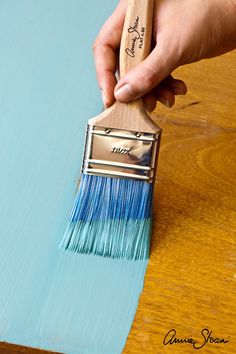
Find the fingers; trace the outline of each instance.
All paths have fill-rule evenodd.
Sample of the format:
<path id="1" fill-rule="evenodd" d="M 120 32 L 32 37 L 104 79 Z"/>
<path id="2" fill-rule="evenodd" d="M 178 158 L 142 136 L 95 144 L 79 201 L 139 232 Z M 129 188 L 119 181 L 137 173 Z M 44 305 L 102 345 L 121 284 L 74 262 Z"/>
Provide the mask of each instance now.
<path id="1" fill-rule="evenodd" d="M 167 107 L 169 108 L 173 106 L 175 102 L 175 94 L 168 88 L 164 86 L 162 87 L 163 86 L 156 88 L 155 93 L 156 99 Z"/>
<path id="2" fill-rule="evenodd" d="M 129 102 L 143 96 L 150 91 L 155 87 L 172 72 L 174 68 L 172 66 L 165 58 L 157 48 L 157 45 L 149 56 L 141 63 L 127 73 L 118 83 L 115 88 L 115 96 L 118 101 L 123 102 Z"/>
<path id="3" fill-rule="evenodd" d="M 114 89 L 117 83 L 115 76 L 115 74 L 117 67 L 117 55 L 120 44 L 122 32 L 123 25 L 125 17 L 126 9 L 127 4 L 126 1 L 120 1 L 120 2 L 114 13 L 108 19 L 100 31 L 94 43 L 93 47 L 95 63 L 97 77 L 99 86 L 102 92 L 103 101 L 106 107 L 110 106 L 115 100 L 114 93 Z"/>
<path id="4" fill-rule="evenodd" d="M 93 47 L 98 82 L 101 89 L 104 103 L 107 108 L 116 100 L 123 102 L 129 102 L 143 96 L 149 111 L 155 109 L 157 100 L 170 107 L 175 103 L 175 95 L 180 94 L 186 94 L 187 88 L 183 81 L 173 79 L 169 74 L 176 68 L 175 61 L 175 51 L 170 51 L 167 41 L 159 39 L 158 44 L 147 58 L 135 68 L 131 70 L 117 83 L 115 73 L 117 69 L 119 48 L 121 40 L 123 26 L 125 18 L 127 5 L 127 0 L 121 0 L 118 6 L 113 14 L 106 22 L 99 33 Z"/>
<path id="5" fill-rule="evenodd" d="M 185 83 L 181 80 L 174 79 L 172 76 L 168 76 L 167 78 L 162 81 L 159 85 L 149 92 L 144 96 L 144 102 L 146 107 L 149 112 L 153 111 L 156 107 L 157 101 L 161 102 L 163 104 L 167 107 L 169 108 L 173 106 L 175 102 L 175 95 L 185 95 L 187 92 L 187 88 Z"/>
<path id="6" fill-rule="evenodd" d="M 185 95 L 187 92 L 187 87 L 185 83 L 181 80 L 175 79 L 170 75 L 170 76 L 163 80 L 162 84 L 169 88 L 175 95 Z"/>
<path id="7" fill-rule="evenodd" d="M 100 87 L 103 101 L 105 107 L 109 107 L 115 100 L 114 95 L 114 89 L 117 82 L 115 77 L 116 65 L 116 55 L 112 48 L 107 45 L 105 45 L 101 44 L 94 46 L 94 50 L 95 60 L 96 71 L 99 87 Z"/>
<path id="8" fill-rule="evenodd" d="M 148 112 L 151 112 L 155 110 L 157 104 L 157 100 L 155 95 L 153 91 L 150 91 L 150 92 L 146 94 L 143 98 L 143 101 L 146 108 Z"/>

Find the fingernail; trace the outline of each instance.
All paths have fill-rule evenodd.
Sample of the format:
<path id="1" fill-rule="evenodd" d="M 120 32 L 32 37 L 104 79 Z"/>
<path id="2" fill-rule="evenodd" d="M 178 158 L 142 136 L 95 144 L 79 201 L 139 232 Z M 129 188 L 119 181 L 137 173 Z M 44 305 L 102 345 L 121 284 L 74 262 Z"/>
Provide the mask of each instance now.
<path id="1" fill-rule="evenodd" d="M 155 105 L 153 104 L 146 104 L 146 108 L 149 113 L 150 111 L 150 113 L 154 111 L 156 107 L 156 103 Z"/>
<path id="2" fill-rule="evenodd" d="M 115 91 L 115 96 L 117 100 L 122 101 L 127 101 L 131 99 L 134 99 L 133 94 L 133 90 L 130 84 L 125 84 L 125 85 L 121 87 Z"/>
<path id="3" fill-rule="evenodd" d="M 101 93 L 104 106 L 107 108 L 107 100 L 105 95 L 103 91 L 101 89 Z"/>
<path id="4" fill-rule="evenodd" d="M 177 95 L 185 95 L 185 91 L 179 87 L 173 87 L 173 89 L 172 89 L 174 94 Z"/>
<path id="5" fill-rule="evenodd" d="M 160 96 L 159 95 L 158 100 L 168 108 L 171 108 L 171 105 L 169 101 L 164 98 Z"/>

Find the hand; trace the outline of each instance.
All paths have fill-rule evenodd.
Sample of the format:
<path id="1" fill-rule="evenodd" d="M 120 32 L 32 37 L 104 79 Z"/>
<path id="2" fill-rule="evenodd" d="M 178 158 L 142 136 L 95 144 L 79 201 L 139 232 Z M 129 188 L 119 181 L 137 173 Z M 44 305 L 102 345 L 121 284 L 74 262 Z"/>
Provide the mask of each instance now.
<path id="1" fill-rule="evenodd" d="M 173 78 L 170 74 L 179 66 L 219 55 L 236 48 L 236 0 L 156 0 L 153 31 L 154 45 L 153 50 L 147 58 L 135 68 L 131 70 L 117 83 L 115 75 L 117 68 L 117 58 L 127 6 L 127 0 L 121 0 L 114 12 L 104 25 L 94 43 L 94 53 L 98 82 L 102 92 L 104 104 L 107 108 L 116 100 L 123 102 L 129 102 L 144 95 L 144 101 L 149 111 L 155 110 L 157 100 L 169 107 L 175 103 L 175 94 L 184 94 L 188 91 L 184 82 Z"/>

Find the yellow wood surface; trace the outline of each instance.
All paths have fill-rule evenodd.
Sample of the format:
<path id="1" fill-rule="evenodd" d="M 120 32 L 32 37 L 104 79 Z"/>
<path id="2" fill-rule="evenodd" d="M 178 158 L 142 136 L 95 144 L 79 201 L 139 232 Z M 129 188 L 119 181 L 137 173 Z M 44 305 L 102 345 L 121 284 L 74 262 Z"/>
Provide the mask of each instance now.
<path id="1" fill-rule="evenodd" d="M 17 345 L 4 342 L 0 342 L 0 354 L 61 354 L 55 352 L 33 348 Z"/>
<path id="2" fill-rule="evenodd" d="M 205 328 L 213 331 L 212 337 L 224 338 L 230 341 L 226 344 L 207 343 L 199 352 L 206 354 L 236 354 L 236 285 L 236 243 L 235 239 L 236 223 L 236 55 L 235 51 L 223 56 L 183 67 L 177 70 L 175 77 L 185 80 L 189 89 L 187 96 L 178 98 L 175 106 L 169 110 L 158 105 L 155 121 L 164 129 L 159 162 L 158 181 L 156 186 L 154 216 L 154 229 L 151 258 L 148 266 L 144 288 L 133 325 L 123 354 L 158 354 L 162 353 L 187 354 L 197 352 L 191 344 L 173 344 L 163 345 L 164 338 L 168 331 L 175 328 L 178 338 L 195 338 L 201 345 L 204 341 L 200 331 Z"/>

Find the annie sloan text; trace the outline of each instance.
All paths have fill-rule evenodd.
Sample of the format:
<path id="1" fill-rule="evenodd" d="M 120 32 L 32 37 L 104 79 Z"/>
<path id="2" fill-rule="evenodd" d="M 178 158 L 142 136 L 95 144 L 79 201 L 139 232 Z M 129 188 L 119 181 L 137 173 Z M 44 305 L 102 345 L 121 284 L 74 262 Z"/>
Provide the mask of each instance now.
<path id="1" fill-rule="evenodd" d="M 186 337 L 182 337 L 178 336 L 176 331 L 175 329 L 171 329 L 165 336 L 163 342 L 164 345 L 185 344 L 189 344 L 195 349 L 200 349 L 207 345 L 212 344 L 219 344 L 223 345 L 228 343 L 229 341 L 228 339 L 217 337 L 219 336 L 214 335 L 212 330 L 206 328 L 201 330 L 200 335 L 200 339 L 198 340 L 194 339 L 192 336 Z"/>

